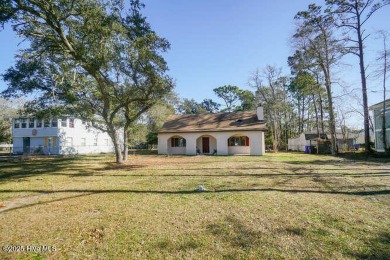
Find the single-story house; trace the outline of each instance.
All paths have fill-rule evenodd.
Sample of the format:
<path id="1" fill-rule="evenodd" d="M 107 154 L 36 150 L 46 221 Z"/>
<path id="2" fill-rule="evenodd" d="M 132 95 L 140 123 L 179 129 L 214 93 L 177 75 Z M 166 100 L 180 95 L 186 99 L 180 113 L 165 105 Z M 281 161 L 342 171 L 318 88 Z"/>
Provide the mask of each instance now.
<path id="1" fill-rule="evenodd" d="M 13 145 L 13 154 L 77 154 L 100 153 L 114 152 L 114 147 L 110 137 L 105 133 L 95 128 L 86 126 L 88 125 L 80 119 L 65 116 L 60 118 L 51 118 L 39 119 L 24 117 L 13 119 L 12 133 Z"/>
<path id="2" fill-rule="evenodd" d="M 305 151 L 307 146 L 316 146 L 317 144 L 317 140 L 330 140 L 330 134 L 326 133 L 320 133 L 320 136 L 318 136 L 317 132 L 313 131 L 308 131 L 310 132 L 305 132 L 301 133 L 298 137 L 294 138 L 289 138 L 288 141 L 288 148 L 289 150 L 298 151 Z M 356 143 L 357 137 L 358 139 L 358 134 L 347 133 L 345 141 L 342 134 L 338 130 L 336 133 L 336 138 L 337 144 L 340 149 L 345 147 L 346 145 L 349 149 L 353 148 Z"/>
<path id="3" fill-rule="evenodd" d="M 384 103 L 383 101 L 369 107 L 369 110 L 373 111 L 374 125 L 375 147 L 376 151 L 380 152 L 384 152 L 385 151 L 384 147 L 383 136 L 383 116 L 382 118 L 383 112 L 383 107 Z M 388 100 L 385 100 L 385 122 L 386 136 L 387 146 L 390 146 L 390 99 L 386 99 Z"/>
<path id="4" fill-rule="evenodd" d="M 207 114 L 197 114 L 175 115 L 170 116 L 158 133 L 158 154 L 185 154 L 189 155 L 204 154 L 229 155 L 245 154 L 246 155 L 263 155 L 265 152 L 265 144 L 264 133 L 267 129 L 263 117 L 263 107 L 259 106 L 256 111 L 249 111 L 225 113 Z"/>

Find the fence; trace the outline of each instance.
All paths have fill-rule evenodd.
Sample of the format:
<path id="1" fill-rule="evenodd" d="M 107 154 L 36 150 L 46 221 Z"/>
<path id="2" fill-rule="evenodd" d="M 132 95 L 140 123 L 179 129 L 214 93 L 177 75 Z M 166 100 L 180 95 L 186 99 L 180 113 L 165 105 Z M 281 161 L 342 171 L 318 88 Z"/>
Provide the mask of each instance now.
<path id="1" fill-rule="evenodd" d="M 108 146 L 104 145 L 102 146 L 86 145 L 81 145 L 79 146 L 59 146 L 55 147 L 45 146 L 34 146 L 14 147 L 10 153 L 18 155 L 33 155 L 31 156 L 38 155 L 53 155 L 57 154 L 70 155 L 80 154 L 99 153 L 109 153 L 114 151 L 112 146 Z"/>
<path id="2" fill-rule="evenodd" d="M 11 145 L 7 145 L 7 147 L 0 147 L 0 154 L 9 155 L 15 154 L 18 155 L 27 155 L 31 156 L 50 155 L 55 155 L 59 154 L 66 155 L 87 154 L 110 153 L 114 153 L 114 147 L 111 145 L 103 145 L 97 146 L 93 145 L 65 146 L 52 147 L 36 146 L 14 147 Z M 129 153 L 143 153 L 146 151 L 157 150 L 157 145 L 146 144 L 142 146 L 133 146 L 128 148 Z M 122 145 L 121 150 L 124 149 Z"/>
<path id="3" fill-rule="evenodd" d="M 312 146 L 306 145 L 288 145 L 288 150 L 290 151 L 294 151 L 308 153 L 331 154 L 331 148 L 330 144 L 319 144 L 317 145 L 310 145 Z M 359 150 L 360 149 L 360 145 L 356 145 L 348 146 L 347 144 L 339 145 L 338 143 L 337 148 L 338 146 L 338 152 L 344 153 L 345 152 L 354 152 Z"/>

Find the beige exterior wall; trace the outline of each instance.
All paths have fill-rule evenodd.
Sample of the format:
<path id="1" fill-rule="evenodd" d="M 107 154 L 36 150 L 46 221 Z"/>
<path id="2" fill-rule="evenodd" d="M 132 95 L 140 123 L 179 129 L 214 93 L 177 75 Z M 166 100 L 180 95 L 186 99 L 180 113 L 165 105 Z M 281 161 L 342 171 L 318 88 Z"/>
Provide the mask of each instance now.
<path id="1" fill-rule="evenodd" d="M 250 154 L 250 146 L 229 146 L 228 149 L 228 153 L 229 155 L 233 155 L 238 154 L 236 155 L 245 154 Z"/>
<path id="2" fill-rule="evenodd" d="M 217 151 L 217 155 L 242 154 L 258 155 L 262 155 L 265 153 L 264 132 L 258 131 L 233 131 L 229 132 L 210 132 L 188 133 L 182 133 L 178 134 L 172 133 L 158 133 L 158 154 L 180 154 L 196 155 L 196 150 L 197 146 L 202 152 L 202 146 L 201 148 L 202 140 L 201 136 L 206 136 L 210 137 L 210 154 L 216 149 Z M 229 149 L 227 140 L 232 136 L 249 136 L 249 147 L 229 147 L 234 149 Z M 170 146 L 170 137 L 176 137 L 180 136 L 186 139 L 186 145 L 185 149 L 182 148 L 173 150 Z"/>

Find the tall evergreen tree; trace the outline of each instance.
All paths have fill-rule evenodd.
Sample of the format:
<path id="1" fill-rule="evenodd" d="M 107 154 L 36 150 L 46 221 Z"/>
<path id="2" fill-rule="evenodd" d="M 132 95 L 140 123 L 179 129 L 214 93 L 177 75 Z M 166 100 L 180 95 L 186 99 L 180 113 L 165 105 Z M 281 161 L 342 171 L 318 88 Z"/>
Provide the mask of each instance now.
<path id="1" fill-rule="evenodd" d="M 364 24 L 371 18 L 373 14 L 386 5 L 390 4 L 390 0 L 325 0 L 329 8 L 328 10 L 329 14 L 337 18 L 335 26 L 346 29 L 347 36 L 348 41 L 353 44 L 349 48 L 349 52 L 356 55 L 359 59 L 359 64 L 361 79 L 363 106 L 364 123 L 365 143 L 365 148 L 366 152 L 371 151 L 370 145 L 369 118 L 368 106 L 367 89 L 366 67 L 365 63 L 364 44 L 365 39 L 369 36 L 365 34 Z"/>

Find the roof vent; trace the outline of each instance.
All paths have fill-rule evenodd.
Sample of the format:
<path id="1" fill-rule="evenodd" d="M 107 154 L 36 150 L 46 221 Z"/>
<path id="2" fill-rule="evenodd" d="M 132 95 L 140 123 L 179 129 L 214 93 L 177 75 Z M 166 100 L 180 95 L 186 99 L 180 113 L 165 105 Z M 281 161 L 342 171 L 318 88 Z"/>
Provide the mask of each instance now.
<path id="1" fill-rule="evenodd" d="M 244 122 L 243 121 L 242 119 L 239 119 L 235 122 L 240 123 Z"/>

